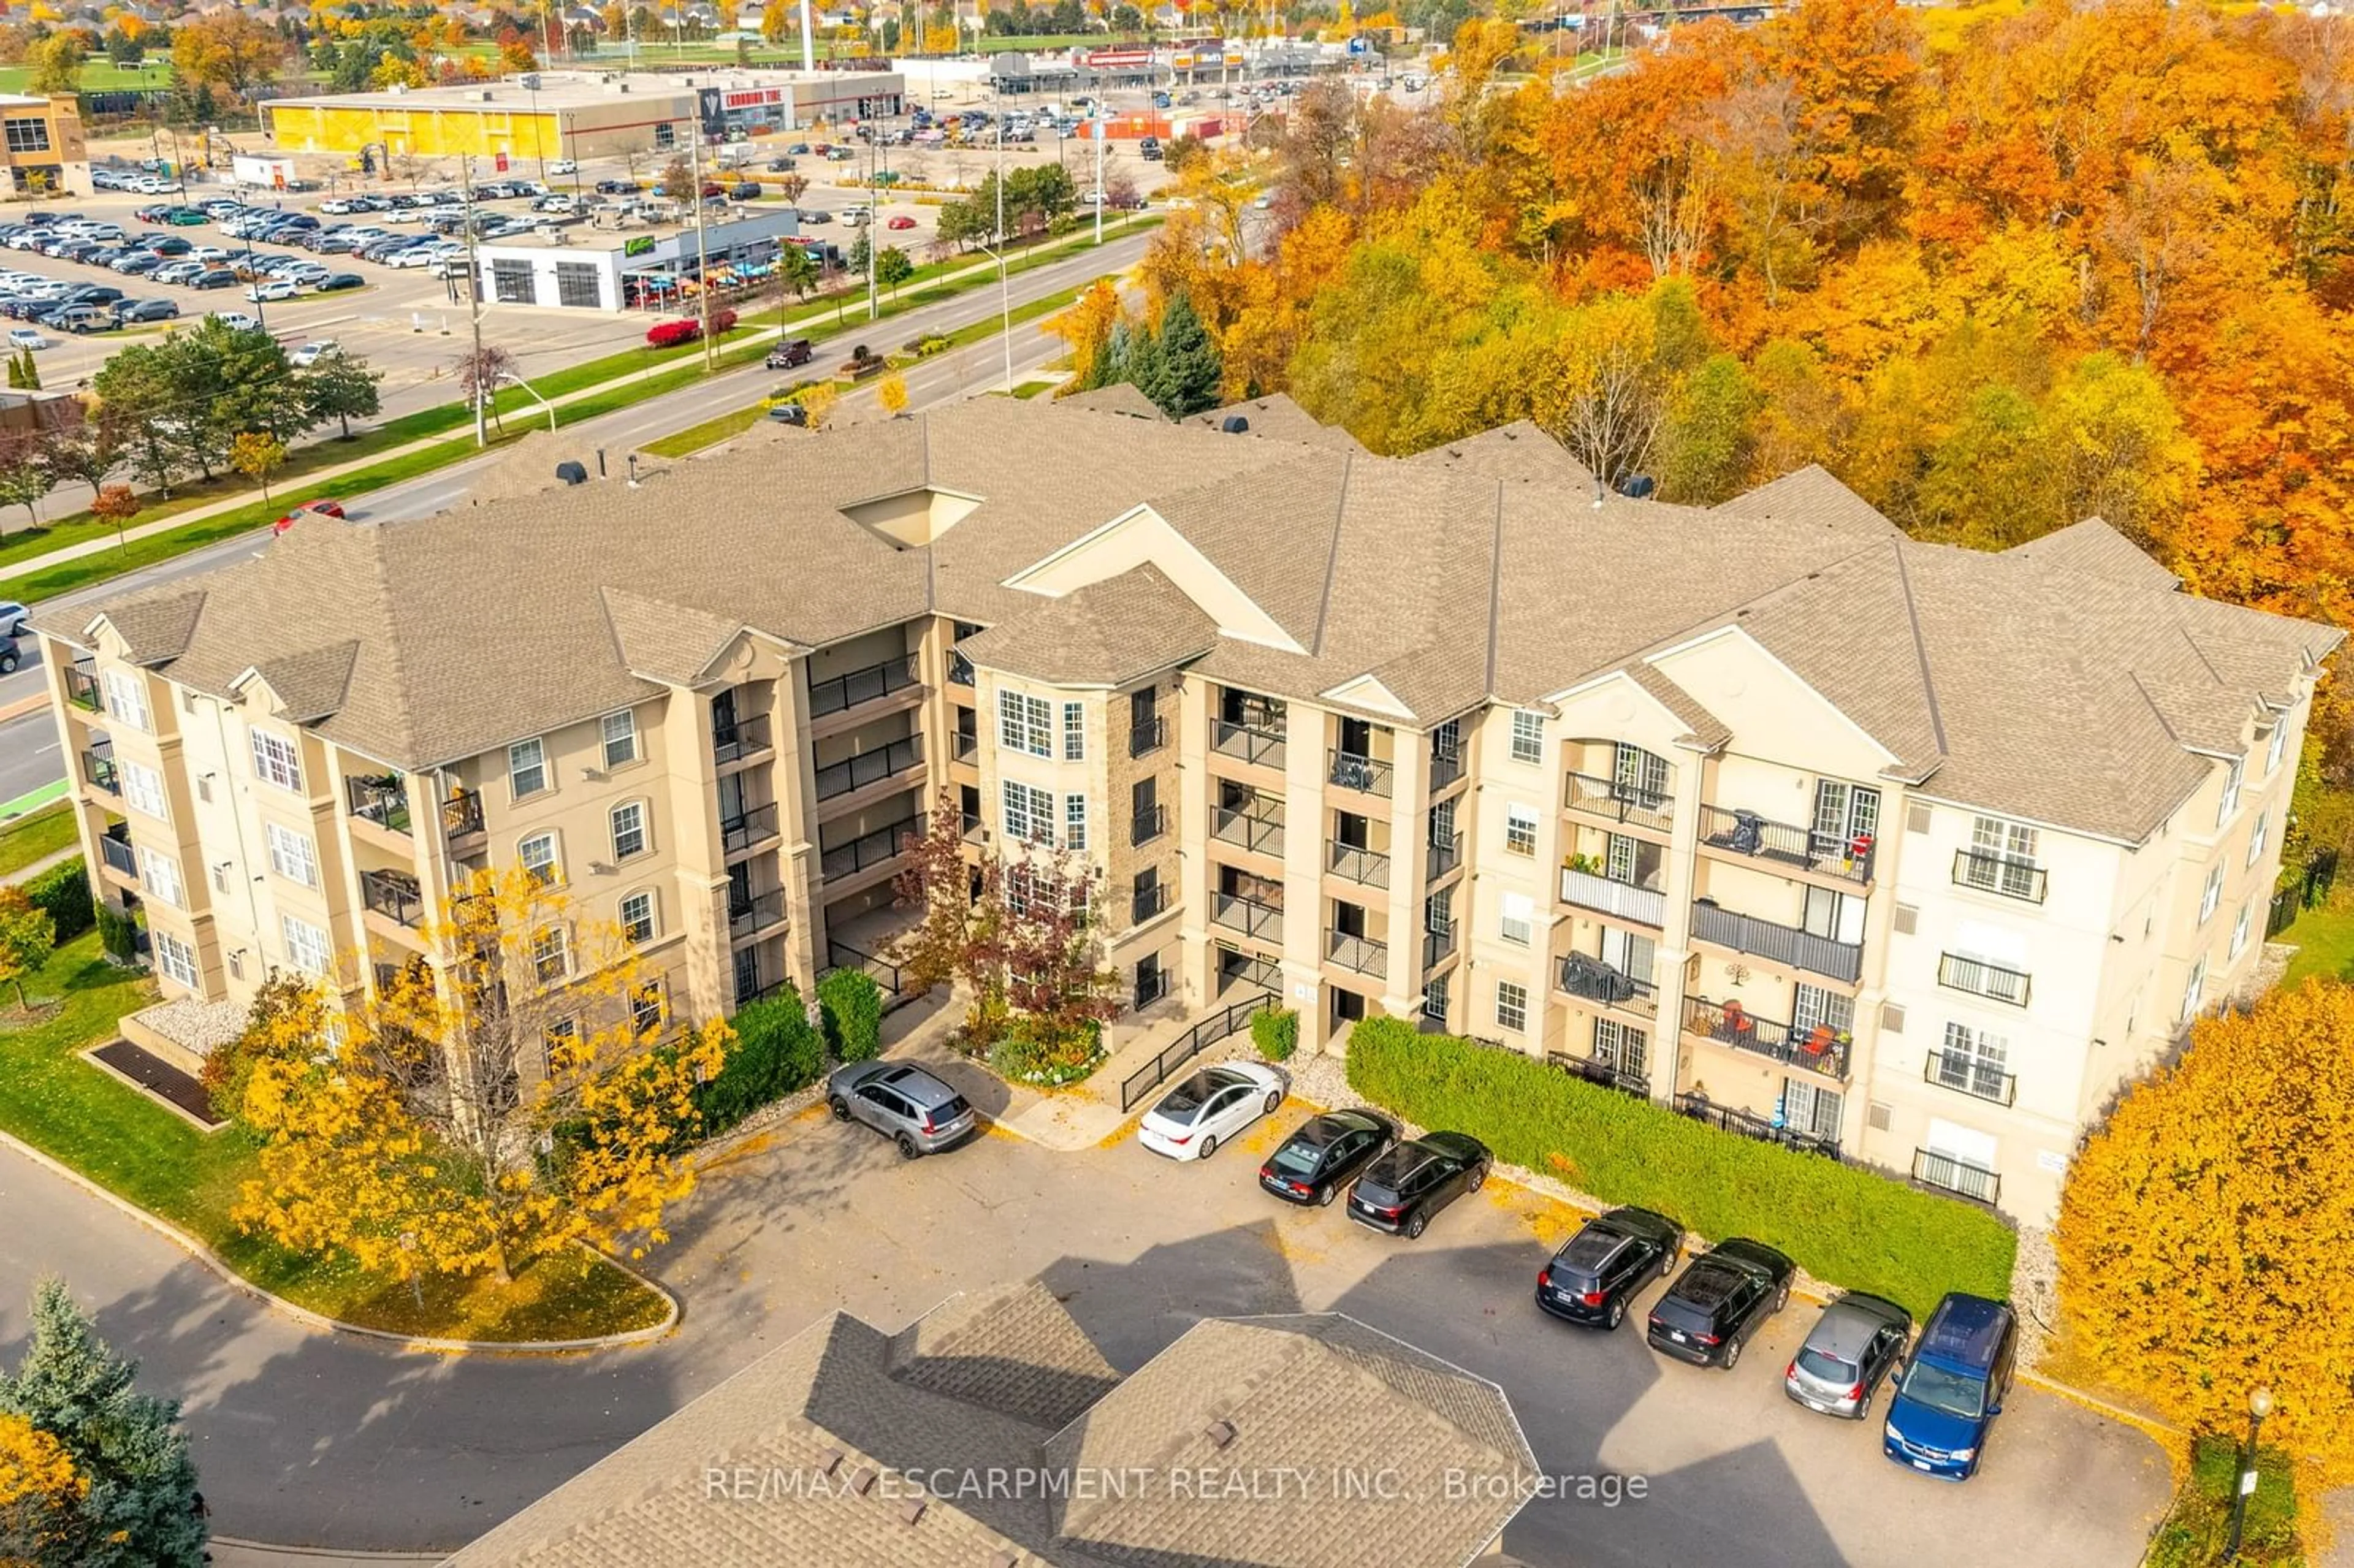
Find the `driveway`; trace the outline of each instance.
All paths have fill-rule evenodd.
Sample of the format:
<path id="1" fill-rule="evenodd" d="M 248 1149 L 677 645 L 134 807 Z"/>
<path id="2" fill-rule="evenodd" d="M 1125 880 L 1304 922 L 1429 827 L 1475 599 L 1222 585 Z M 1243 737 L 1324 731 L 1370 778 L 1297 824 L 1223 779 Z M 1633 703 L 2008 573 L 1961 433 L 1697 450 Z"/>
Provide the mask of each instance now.
<path id="1" fill-rule="evenodd" d="M 0 1359 L 18 1353 L 26 1287 L 44 1267 L 63 1272 L 118 1344 L 144 1359 L 150 1385 L 183 1393 L 218 1530 L 249 1539 L 352 1547 L 447 1547 L 471 1537 L 837 1305 L 892 1330 L 955 1292 L 1040 1273 L 1123 1371 L 1140 1364 L 1203 1314 L 1344 1310 L 1503 1384 L 1547 1473 L 1644 1478 L 1642 1499 L 1533 1502 L 1507 1534 L 1506 1547 L 1532 1563 L 1600 1565 L 1752 1561 L 1814 1564 L 2131 1564 L 2166 1496 L 2165 1459 L 2141 1435 L 2033 1390 L 2014 1397 L 1978 1480 L 1958 1488 L 1902 1473 L 1878 1457 L 1876 1430 L 1809 1416 L 1781 1399 L 1777 1375 L 1812 1313 L 1795 1303 L 1731 1375 L 1664 1363 L 1629 1329 L 1606 1338 L 1553 1323 L 1529 1299 L 1536 1268 L 1572 1220 L 1553 1204 L 1498 1182 L 1443 1214 L 1419 1244 L 1401 1244 L 1351 1225 L 1337 1209 L 1300 1212 L 1263 1198 L 1252 1181 L 1259 1158 L 1301 1113 L 1288 1111 L 1200 1167 L 1172 1166 L 1129 1143 L 1060 1155 L 993 1134 L 944 1156 L 906 1164 L 875 1135 L 811 1115 L 752 1139 L 716 1162 L 661 1256 L 688 1310 L 680 1333 L 660 1345 L 569 1361 L 407 1356 L 304 1331 L 228 1291 L 160 1242 L 13 1155 L 0 1155 L 0 1209 L 46 1219 L 0 1234 Z"/>

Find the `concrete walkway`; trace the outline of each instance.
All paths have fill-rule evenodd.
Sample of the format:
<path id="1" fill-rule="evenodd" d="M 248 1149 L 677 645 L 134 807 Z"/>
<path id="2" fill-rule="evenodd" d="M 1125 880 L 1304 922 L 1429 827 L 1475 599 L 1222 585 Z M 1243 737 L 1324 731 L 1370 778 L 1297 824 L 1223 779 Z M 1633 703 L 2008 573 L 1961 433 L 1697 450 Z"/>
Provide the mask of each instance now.
<path id="1" fill-rule="evenodd" d="M 51 868 L 80 856 L 81 852 L 78 844 L 57 852 L 5 875 L 5 881 L 11 884 L 28 883 Z"/>

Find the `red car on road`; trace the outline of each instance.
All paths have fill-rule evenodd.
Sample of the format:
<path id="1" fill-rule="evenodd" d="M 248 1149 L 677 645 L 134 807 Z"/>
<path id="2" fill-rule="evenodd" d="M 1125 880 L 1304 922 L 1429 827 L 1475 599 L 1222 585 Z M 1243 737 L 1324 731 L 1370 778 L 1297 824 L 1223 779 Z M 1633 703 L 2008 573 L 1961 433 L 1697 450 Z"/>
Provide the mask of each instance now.
<path id="1" fill-rule="evenodd" d="M 913 217 L 903 215 L 887 219 L 886 228 L 892 230 L 905 230 L 916 228 L 917 223 Z"/>
<path id="2" fill-rule="evenodd" d="M 300 518 L 308 513 L 335 518 L 345 517 L 345 511 L 339 502 L 331 498 L 319 498 L 304 503 L 277 520 L 272 526 L 273 535 L 282 535 L 289 531 Z"/>

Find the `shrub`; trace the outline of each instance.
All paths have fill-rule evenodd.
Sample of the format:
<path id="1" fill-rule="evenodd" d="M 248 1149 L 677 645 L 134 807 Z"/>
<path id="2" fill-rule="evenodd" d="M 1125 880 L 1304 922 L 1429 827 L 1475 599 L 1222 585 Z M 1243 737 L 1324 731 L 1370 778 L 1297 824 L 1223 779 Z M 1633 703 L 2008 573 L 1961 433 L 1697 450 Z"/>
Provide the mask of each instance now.
<path id="1" fill-rule="evenodd" d="M 55 927 L 55 940 L 59 945 L 90 928 L 98 917 L 84 862 L 78 857 L 62 863 L 22 885 L 28 901 L 49 915 Z"/>
<path id="2" fill-rule="evenodd" d="M 700 335 L 700 323 L 695 320 L 660 322 L 647 330 L 645 336 L 649 345 L 657 348 L 672 347 L 693 341 Z"/>
<path id="3" fill-rule="evenodd" d="M 697 1089 L 695 1098 L 705 1137 L 726 1131 L 759 1108 L 815 1081 L 824 1069 L 824 1043 L 810 1024 L 801 998 L 789 985 L 774 996 L 748 1004 L 730 1022 L 737 1036 L 718 1073 Z"/>
<path id="4" fill-rule="evenodd" d="M 860 969 L 836 969 L 821 977 L 817 989 L 827 1048 L 840 1062 L 855 1062 L 873 1059 L 881 1051 L 880 1028 L 883 1008 L 880 989 L 872 977 Z"/>
<path id="5" fill-rule="evenodd" d="M 1930 1194 L 1856 1167 L 1717 1130 L 1649 1102 L 1578 1080 L 1533 1058 L 1447 1036 L 1421 1034 L 1402 1020 L 1377 1017 L 1355 1025 L 1347 1054 L 1348 1082 L 1367 1099 L 1424 1127 L 1460 1129 L 1484 1140 L 1500 1160 L 1562 1180 L 1602 1201 L 1657 1208 L 1711 1241 L 1743 1234 L 1781 1248 L 1818 1280 L 1886 1296 L 1925 1317 L 1946 1292 L 1958 1289 L 2002 1299 L 2009 1290 L 2017 1237 L 1999 1218 L 1963 1202 Z"/>
<path id="6" fill-rule="evenodd" d="M 93 904 L 93 916 L 101 937 L 103 948 L 110 958 L 121 964 L 132 965 L 137 962 L 138 927 L 134 917 L 102 904 Z"/>
<path id="7" fill-rule="evenodd" d="M 1251 1034 L 1255 1044 L 1262 1057 L 1269 1062 L 1279 1063 L 1288 1060 L 1296 1051 L 1299 1033 L 1299 1016 L 1296 1010 L 1269 1009 L 1255 1012 L 1250 1020 Z"/>
<path id="8" fill-rule="evenodd" d="M 1038 1020 L 1023 1016 L 1009 1020 L 1006 1030 L 988 1050 L 989 1065 L 1002 1078 L 1037 1086 L 1058 1086 L 1079 1081 L 1092 1073 L 1105 1059 L 1100 1024 L 1091 1020 L 1076 1031 L 1054 1032 Z"/>
<path id="9" fill-rule="evenodd" d="M 737 324 L 738 317 L 737 311 L 723 308 L 712 313 L 711 324 L 714 334 L 723 334 L 731 330 Z"/>
<path id="10" fill-rule="evenodd" d="M 2148 1568 L 2204 1568 L 2220 1561 L 2239 1471 L 2240 1443 L 2232 1436 L 2206 1434 L 2194 1441 L 2190 1472 L 2144 1560 Z M 2297 1529 L 2297 1510 L 2292 1460 L 2280 1450 L 2259 1446 L 2254 1460 L 2259 1480 L 2246 1509 L 2239 1562 L 2251 1564 L 2302 1564 L 2306 1560 Z"/>

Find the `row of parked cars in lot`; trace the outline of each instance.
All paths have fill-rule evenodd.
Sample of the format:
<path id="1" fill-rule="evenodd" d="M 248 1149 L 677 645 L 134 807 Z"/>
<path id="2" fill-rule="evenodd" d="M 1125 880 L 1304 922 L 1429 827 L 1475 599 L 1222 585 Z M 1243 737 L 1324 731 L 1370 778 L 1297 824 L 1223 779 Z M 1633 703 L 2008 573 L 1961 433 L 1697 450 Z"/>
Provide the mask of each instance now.
<path id="1" fill-rule="evenodd" d="M 205 291 L 238 289 L 251 302 L 293 299 L 306 291 L 325 292 L 362 286 L 366 280 L 306 259 L 199 245 L 169 231 L 143 231 L 127 236 L 112 223 L 69 215 L 37 215 L 34 221 L 0 226 L 0 246 L 102 269 L 129 283 L 135 280 Z M 102 331 L 132 322 L 170 320 L 181 313 L 168 298 L 133 299 L 125 288 L 104 283 L 76 283 L 39 274 L 12 270 L 0 273 L 0 314 L 76 334 Z"/>
<path id="2" fill-rule="evenodd" d="M 1868 1420 L 1883 1387 L 1891 1390 L 1881 1435 L 1884 1456 L 1915 1472 L 1959 1481 L 1975 1474 L 2013 1380 L 2019 1328 L 2008 1304 L 1958 1292 L 1945 1296 L 1916 1336 L 1909 1310 L 1879 1296 L 1850 1291 L 1824 1307 L 1781 1374 L 1786 1396 L 1807 1409 L 1839 1419 Z M 1552 1318 L 1605 1333 L 1617 1330 L 1654 1284 L 1669 1281 L 1645 1314 L 1647 1341 L 1656 1352 L 1692 1365 L 1732 1372 L 1748 1343 L 1788 1304 L 1797 1265 L 1781 1250 L 1745 1237 L 1728 1238 L 1685 1262 L 1686 1232 L 1675 1221 L 1645 1208 L 1619 1207 L 1588 1220 L 1537 1272 L 1534 1304 Z M 1370 1109 L 1350 1108 L 1311 1116 L 1257 1169 L 1257 1184 L 1271 1196 L 1299 1206 L 1328 1206 L 1345 1193 L 1348 1218 L 1384 1234 L 1416 1239 L 1450 1202 L 1482 1187 L 1494 1163 L 1490 1150 L 1470 1134 L 1440 1130 L 1405 1139 L 1396 1122 Z M 1274 1066 L 1241 1059 L 1201 1068 L 1164 1093 L 1141 1119 L 1137 1139 L 1145 1149 L 1179 1161 L 1201 1162 L 1283 1103 L 1288 1081 Z M 828 1089 L 836 1118 L 864 1121 L 892 1136 L 908 1159 L 952 1146 L 977 1128 L 973 1109 L 952 1087 L 913 1064 L 872 1062 L 838 1068 Z"/>

